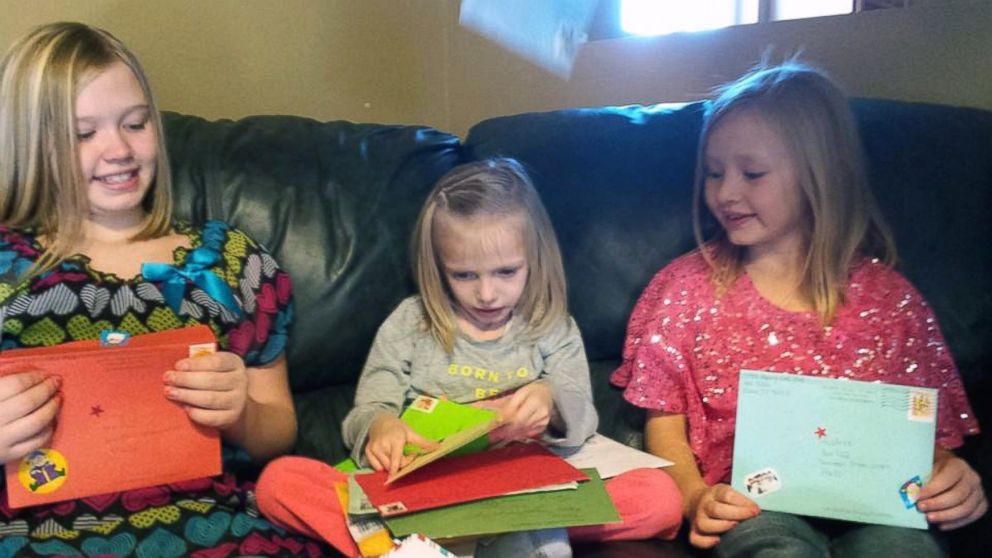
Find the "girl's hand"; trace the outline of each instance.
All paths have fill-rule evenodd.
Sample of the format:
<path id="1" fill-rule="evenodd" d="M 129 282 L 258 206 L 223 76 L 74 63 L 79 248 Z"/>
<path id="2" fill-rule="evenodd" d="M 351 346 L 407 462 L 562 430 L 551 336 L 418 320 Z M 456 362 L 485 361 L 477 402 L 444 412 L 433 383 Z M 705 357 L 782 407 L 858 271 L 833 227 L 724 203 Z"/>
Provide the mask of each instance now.
<path id="1" fill-rule="evenodd" d="M 523 440 L 541 435 L 548 427 L 554 408 L 554 403 L 550 387 L 545 382 L 537 381 L 523 386 L 510 395 L 504 398 L 499 398 L 499 402 L 489 405 L 501 415 L 501 425 L 489 433 L 490 442 L 495 443 L 505 441 Z"/>
<path id="2" fill-rule="evenodd" d="M 4 463 L 22 458 L 32 451 L 45 446 L 51 438 L 54 430 L 54 420 L 61 405 L 61 398 L 57 393 L 62 381 L 56 376 L 48 376 L 36 371 L 29 371 L 0 377 L 0 462 Z"/>
<path id="3" fill-rule="evenodd" d="M 691 522 L 691 527 L 689 539 L 692 545 L 699 548 L 711 548 L 720 542 L 720 535 L 735 527 L 739 522 L 757 516 L 760 512 L 758 505 L 744 495 L 725 484 L 717 484 L 706 488 L 696 493 L 694 502 L 690 506 L 689 518 Z"/>
<path id="4" fill-rule="evenodd" d="M 365 455 L 373 469 L 377 471 L 388 470 L 390 475 L 394 475 L 397 471 L 415 458 L 417 454 L 403 455 L 403 448 L 408 443 L 416 445 L 423 450 L 430 451 L 438 447 L 438 443 L 424 438 L 418 434 L 408 425 L 395 416 L 383 413 L 377 416 L 374 420 L 369 430 L 368 439 L 365 449 Z"/>
<path id="5" fill-rule="evenodd" d="M 946 531 L 964 526 L 980 518 L 988 510 L 988 502 L 979 476 L 967 462 L 948 451 L 938 450 L 940 453 L 935 461 L 933 474 L 930 481 L 921 489 L 917 503 L 917 510 L 926 513 L 927 521 Z"/>
<path id="6" fill-rule="evenodd" d="M 165 392 L 168 399 L 184 405 L 190 418 L 198 424 L 223 430 L 237 423 L 241 418 L 246 406 L 248 390 L 248 378 L 245 366 L 240 356 L 229 352 L 218 352 L 177 361 L 176 370 L 167 372 L 164 377 L 166 385 Z"/>

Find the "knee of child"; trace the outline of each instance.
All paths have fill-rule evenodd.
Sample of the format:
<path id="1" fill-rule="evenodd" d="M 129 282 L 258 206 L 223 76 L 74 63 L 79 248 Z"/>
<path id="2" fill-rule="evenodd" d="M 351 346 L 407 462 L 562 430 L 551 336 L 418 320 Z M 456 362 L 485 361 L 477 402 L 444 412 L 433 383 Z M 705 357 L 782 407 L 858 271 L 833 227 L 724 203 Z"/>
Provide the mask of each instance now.
<path id="1" fill-rule="evenodd" d="M 260 508 L 270 507 L 277 504 L 282 496 L 295 493 L 300 478 L 309 479 L 308 484 L 313 484 L 313 479 L 317 477 L 313 468 L 325 465 L 317 461 L 297 456 L 281 456 L 268 463 L 261 473 L 256 483 L 255 490 L 256 499 Z"/>
<path id="2" fill-rule="evenodd" d="M 645 534 L 645 539 L 649 536 L 674 537 L 682 520 L 683 498 L 677 485 L 669 475 L 660 469 L 643 468 L 626 472 L 613 479 L 608 485 L 609 492 L 625 522 L 638 525 L 653 531 Z"/>

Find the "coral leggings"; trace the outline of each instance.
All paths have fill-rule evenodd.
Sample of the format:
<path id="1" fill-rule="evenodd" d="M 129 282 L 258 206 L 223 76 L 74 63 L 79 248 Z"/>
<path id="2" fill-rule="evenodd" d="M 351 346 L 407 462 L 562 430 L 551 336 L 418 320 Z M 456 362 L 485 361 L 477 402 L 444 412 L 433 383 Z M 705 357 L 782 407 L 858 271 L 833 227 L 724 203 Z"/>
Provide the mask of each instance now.
<path id="1" fill-rule="evenodd" d="M 346 482 L 347 475 L 322 462 L 307 458 L 290 456 L 276 459 L 265 468 L 256 486 L 256 495 L 259 508 L 268 519 L 287 529 L 310 537 L 324 540 L 348 556 L 358 556 L 358 550 L 347 529 L 345 517 L 333 488 L 335 482 Z M 676 483 L 663 471 L 656 469 L 636 469 L 607 480 L 606 489 L 622 520 L 618 523 L 570 528 L 568 532 L 572 541 L 601 541 L 646 539 L 654 537 L 669 539 L 675 538 L 681 523 L 682 499 Z"/>

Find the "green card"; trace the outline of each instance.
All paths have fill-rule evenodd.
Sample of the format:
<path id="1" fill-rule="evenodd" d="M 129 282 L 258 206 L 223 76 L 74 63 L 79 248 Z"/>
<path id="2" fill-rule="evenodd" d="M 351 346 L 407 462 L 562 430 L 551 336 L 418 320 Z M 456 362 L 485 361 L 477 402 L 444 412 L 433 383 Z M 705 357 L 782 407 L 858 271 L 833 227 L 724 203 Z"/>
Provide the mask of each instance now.
<path id="1" fill-rule="evenodd" d="M 464 432 L 491 422 L 497 418 L 497 413 L 491 410 L 422 395 L 416 398 L 401 414 L 400 419 L 409 425 L 419 434 L 428 439 L 439 442 L 460 432 Z M 454 450 L 444 453 L 445 457 L 474 453 L 485 450 L 489 444 L 488 434 L 482 434 Z M 334 465 L 336 469 L 346 473 L 353 473 L 359 468 L 350 457 Z M 405 454 L 417 453 L 418 447 L 408 444 L 404 449 Z"/>
<path id="2" fill-rule="evenodd" d="M 455 434 L 491 421 L 498 415 L 491 410 L 422 395 L 413 400 L 400 416 L 401 420 L 409 425 L 421 436 L 434 441 L 441 441 Z M 485 450 L 488 446 L 488 435 L 485 434 L 446 455 L 453 456 L 474 453 Z M 408 454 L 417 452 L 416 446 L 408 445 L 403 450 Z"/>
<path id="3" fill-rule="evenodd" d="M 385 519 L 386 524 L 395 537 L 402 537 L 414 533 L 420 533 L 434 539 L 444 539 L 550 528 L 601 524 L 621 521 L 619 516 L 595 469 L 582 469 L 591 479 L 586 482 L 580 482 L 577 489 L 573 489 L 502 496 Z"/>

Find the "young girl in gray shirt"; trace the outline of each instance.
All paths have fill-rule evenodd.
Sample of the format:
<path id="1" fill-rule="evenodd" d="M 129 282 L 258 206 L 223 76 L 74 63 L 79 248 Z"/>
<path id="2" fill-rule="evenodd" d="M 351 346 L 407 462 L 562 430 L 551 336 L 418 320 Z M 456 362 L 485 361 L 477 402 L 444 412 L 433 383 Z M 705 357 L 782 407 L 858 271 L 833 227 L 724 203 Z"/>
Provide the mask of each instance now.
<path id="1" fill-rule="evenodd" d="M 420 394 L 492 408 L 500 415 L 500 426 L 490 433 L 490 443 L 536 438 L 548 445 L 579 446 L 595 433 L 599 417 L 593 404 L 588 365 L 578 327 L 567 311 L 565 276 L 554 228 L 523 166 L 507 158 L 460 165 L 439 180 L 421 212 L 414 236 L 413 258 L 419 294 L 404 300 L 380 327 L 358 383 L 354 406 L 343 422 L 343 437 L 357 463 L 394 473 L 413 457 L 402 454 L 407 443 L 430 451 L 436 444 L 423 438 L 398 418 L 404 407 Z M 330 493 L 334 480 L 345 477 L 323 463 L 303 458 L 283 458 L 269 465 L 256 490 L 260 507 L 270 519 L 289 528 L 324 538 L 340 549 L 349 548 L 344 517 Z M 638 469 L 609 480 L 606 485 L 621 517 L 622 523 L 569 529 L 571 539 L 602 540 L 674 537 L 681 522 L 681 497 L 672 479 L 658 469 Z M 563 529 L 498 538 L 492 545 L 480 545 L 478 555 L 571 555 Z M 327 493 L 315 496 L 314 486 L 326 486 Z"/>

